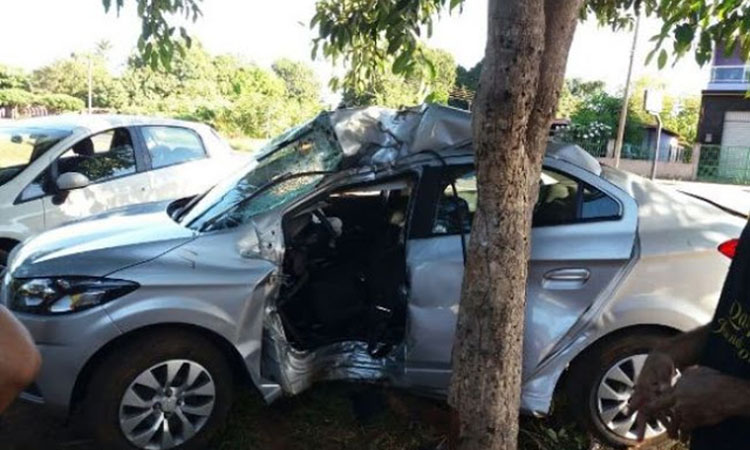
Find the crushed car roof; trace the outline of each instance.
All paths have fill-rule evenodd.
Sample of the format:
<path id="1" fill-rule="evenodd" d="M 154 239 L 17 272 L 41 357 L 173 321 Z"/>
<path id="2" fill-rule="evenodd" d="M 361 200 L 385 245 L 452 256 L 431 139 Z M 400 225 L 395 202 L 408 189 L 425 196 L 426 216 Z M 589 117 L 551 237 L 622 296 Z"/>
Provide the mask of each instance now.
<path id="1" fill-rule="evenodd" d="M 371 107 L 344 109 L 323 113 L 313 120 L 276 138 L 260 151 L 258 159 L 262 160 L 293 142 L 304 139 L 314 131 L 323 131 L 330 136 L 327 146 L 329 151 L 340 155 L 340 167 L 389 163 L 408 155 L 428 151 L 438 152 L 470 146 L 472 139 L 471 114 L 466 111 L 440 105 L 429 104 L 400 110 L 378 107 Z M 597 175 L 601 174 L 601 166 L 595 158 L 576 145 L 551 141 L 547 149 L 547 156 L 573 164 Z"/>

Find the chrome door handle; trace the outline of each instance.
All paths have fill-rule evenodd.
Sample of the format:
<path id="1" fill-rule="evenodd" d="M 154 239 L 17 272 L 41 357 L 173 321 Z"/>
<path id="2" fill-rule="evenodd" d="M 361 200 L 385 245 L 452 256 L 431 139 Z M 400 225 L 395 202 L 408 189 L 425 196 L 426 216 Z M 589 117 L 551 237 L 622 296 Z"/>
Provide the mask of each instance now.
<path id="1" fill-rule="evenodd" d="M 543 279 L 543 286 L 545 289 L 564 290 L 578 289 L 582 287 L 587 283 L 591 276 L 591 272 L 585 268 L 564 268 L 562 269 L 555 269 L 544 274 Z"/>

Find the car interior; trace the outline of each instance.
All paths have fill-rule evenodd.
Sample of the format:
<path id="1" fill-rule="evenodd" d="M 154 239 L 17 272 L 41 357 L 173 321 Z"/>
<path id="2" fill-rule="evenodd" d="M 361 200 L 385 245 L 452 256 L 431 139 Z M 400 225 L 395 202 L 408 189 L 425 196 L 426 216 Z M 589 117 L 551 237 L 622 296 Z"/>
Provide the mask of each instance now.
<path id="1" fill-rule="evenodd" d="M 57 174 L 62 174 L 68 172 L 78 172 L 84 174 L 93 182 L 101 181 L 135 172 L 135 159 L 133 146 L 129 131 L 123 128 L 117 128 L 79 141 L 73 147 L 58 158 L 57 163 Z"/>
<path id="2" fill-rule="evenodd" d="M 284 219 L 284 231 L 287 250 L 283 266 L 285 277 L 278 304 L 278 308 L 290 344 L 301 350 L 312 350 L 328 344 L 346 341 L 368 342 L 368 350 L 373 357 L 382 356 L 403 339 L 405 328 L 406 304 L 406 277 L 405 244 L 412 186 L 412 180 L 401 178 L 369 185 L 362 185 L 331 192 L 287 214 Z"/>

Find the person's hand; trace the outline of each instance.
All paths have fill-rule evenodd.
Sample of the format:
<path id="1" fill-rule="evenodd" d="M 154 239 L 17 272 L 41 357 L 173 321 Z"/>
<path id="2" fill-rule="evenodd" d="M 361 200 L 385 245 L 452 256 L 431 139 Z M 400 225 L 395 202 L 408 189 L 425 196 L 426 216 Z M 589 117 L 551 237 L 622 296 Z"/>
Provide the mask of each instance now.
<path id="1" fill-rule="evenodd" d="M 649 355 L 637 380 L 634 391 L 629 403 L 629 408 L 631 412 L 638 411 L 637 426 L 637 431 L 638 441 L 642 441 L 645 435 L 646 427 L 647 423 L 652 419 L 656 418 L 644 411 L 644 407 L 654 402 L 663 394 L 672 388 L 672 383 L 676 370 L 675 364 L 672 358 L 667 354 L 656 350 Z"/>
<path id="2" fill-rule="evenodd" d="M 645 417 L 658 418 L 667 428 L 671 438 L 685 440 L 695 428 L 715 425 L 735 416 L 746 415 L 750 404 L 750 384 L 746 381 L 725 375 L 715 370 L 703 367 L 696 367 L 687 370 L 683 373 L 674 387 L 651 402 L 641 407 L 640 411 Z"/>

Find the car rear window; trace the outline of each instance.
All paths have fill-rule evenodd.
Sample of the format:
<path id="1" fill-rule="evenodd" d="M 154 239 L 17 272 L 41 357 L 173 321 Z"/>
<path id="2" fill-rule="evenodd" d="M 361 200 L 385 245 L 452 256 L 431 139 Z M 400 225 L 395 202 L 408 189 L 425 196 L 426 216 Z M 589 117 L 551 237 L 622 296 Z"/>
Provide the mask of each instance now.
<path id="1" fill-rule="evenodd" d="M 143 136 L 147 146 L 151 160 L 153 169 L 156 169 L 199 159 L 206 158 L 206 152 L 202 141 L 196 132 L 187 128 L 170 126 L 147 126 L 142 128 Z"/>

